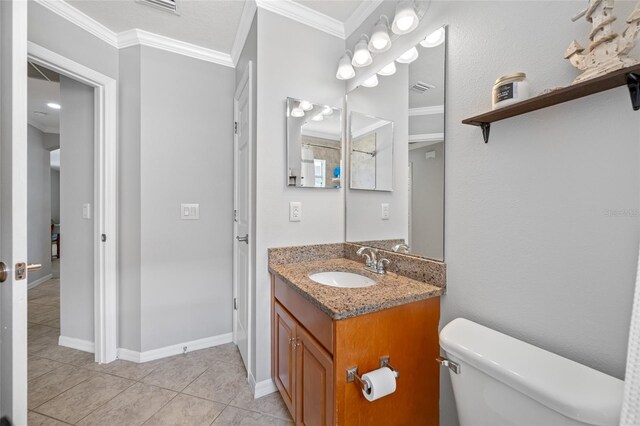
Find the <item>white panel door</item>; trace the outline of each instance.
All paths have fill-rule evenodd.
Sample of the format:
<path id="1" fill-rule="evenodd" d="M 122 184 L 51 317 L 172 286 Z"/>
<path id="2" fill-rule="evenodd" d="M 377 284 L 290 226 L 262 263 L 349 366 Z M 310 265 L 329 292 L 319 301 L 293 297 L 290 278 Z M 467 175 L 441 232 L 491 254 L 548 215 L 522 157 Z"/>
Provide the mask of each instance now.
<path id="1" fill-rule="evenodd" d="M 249 343 L 250 295 L 253 236 L 251 234 L 252 216 L 251 193 L 252 165 L 252 156 L 251 89 L 251 61 L 237 87 L 234 100 L 235 108 L 235 134 L 234 161 L 234 230 L 235 234 L 234 247 L 234 340 L 237 345 L 248 372 L 249 370 Z"/>
<path id="2" fill-rule="evenodd" d="M 27 283 L 25 265 L 27 261 L 27 2 L 19 0 L 2 0 L 0 4 L 0 215 L 0 261 L 7 267 L 0 288 L 0 417 L 5 417 L 15 425 L 26 425 L 27 421 Z"/>

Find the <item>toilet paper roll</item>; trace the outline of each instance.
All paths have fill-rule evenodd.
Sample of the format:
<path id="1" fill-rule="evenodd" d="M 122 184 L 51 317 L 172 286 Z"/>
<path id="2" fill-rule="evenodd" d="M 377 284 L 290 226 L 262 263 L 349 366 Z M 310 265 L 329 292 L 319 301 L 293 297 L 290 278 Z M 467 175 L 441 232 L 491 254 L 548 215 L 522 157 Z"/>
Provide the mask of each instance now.
<path id="1" fill-rule="evenodd" d="M 396 388 L 396 379 L 392 370 L 387 367 L 383 367 L 367 373 L 362 376 L 362 380 L 369 385 L 369 391 L 362 391 L 365 398 L 369 401 L 374 401 L 395 392 Z"/>

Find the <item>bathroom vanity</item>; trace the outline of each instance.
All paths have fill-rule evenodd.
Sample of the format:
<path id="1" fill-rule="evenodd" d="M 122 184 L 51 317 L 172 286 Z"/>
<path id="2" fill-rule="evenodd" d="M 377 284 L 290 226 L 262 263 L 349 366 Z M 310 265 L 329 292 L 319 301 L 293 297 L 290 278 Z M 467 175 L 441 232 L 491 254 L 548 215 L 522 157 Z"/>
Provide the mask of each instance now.
<path id="1" fill-rule="evenodd" d="M 359 246 L 348 243 L 275 249 L 268 251 L 272 290 L 272 376 L 294 420 L 301 425 L 337 425 L 404 424 L 438 425 L 439 365 L 434 361 L 439 355 L 438 335 L 439 296 L 444 293 L 444 263 L 388 252 L 391 259 L 390 271 L 383 275 L 365 271 L 363 262 L 354 255 Z M 399 373 L 395 392 L 371 402 L 364 397 L 359 381 L 347 381 L 347 370 L 357 367 L 359 376 L 378 368 L 387 356 L 389 365 Z M 325 271 L 339 271 L 356 273 L 374 280 L 376 284 L 362 288 L 339 288 L 316 283 L 308 275 Z M 393 272 L 405 266 L 408 276 Z"/>

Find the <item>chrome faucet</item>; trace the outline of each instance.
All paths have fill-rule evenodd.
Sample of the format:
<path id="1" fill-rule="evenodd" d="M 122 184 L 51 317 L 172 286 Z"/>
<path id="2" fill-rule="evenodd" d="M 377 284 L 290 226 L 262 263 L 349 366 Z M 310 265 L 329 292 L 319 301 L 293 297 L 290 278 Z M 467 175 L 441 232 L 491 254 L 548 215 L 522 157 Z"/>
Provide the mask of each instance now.
<path id="1" fill-rule="evenodd" d="M 401 244 L 397 244 L 392 247 L 393 252 L 405 253 L 409 253 L 410 249 L 410 248 L 407 244 L 403 243 L 399 243 Z"/>
<path id="2" fill-rule="evenodd" d="M 377 249 L 369 247 L 363 246 L 355 253 L 359 256 L 365 257 L 365 269 L 372 272 L 379 274 L 386 274 L 386 268 L 390 263 L 389 259 L 383 258 L 378 259 L 379 253 Z"/>

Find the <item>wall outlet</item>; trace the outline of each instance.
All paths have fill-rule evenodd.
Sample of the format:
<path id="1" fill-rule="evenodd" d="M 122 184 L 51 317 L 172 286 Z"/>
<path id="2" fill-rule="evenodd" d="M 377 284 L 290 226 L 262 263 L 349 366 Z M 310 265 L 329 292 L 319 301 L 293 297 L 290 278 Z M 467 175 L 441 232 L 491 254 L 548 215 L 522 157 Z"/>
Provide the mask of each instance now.
<path id="1" fill-rule="evenodd" d="M 91 204 L 89 203 L 84 203 L 82 207 L 82 218 L 85 219 L 91 219 Z"/>
<path id="2" fill-rule="evenodd" d="M 289 209 L 289 221 L 292 222 L 300 222 L 302 217 L 302 211 L 301 202 L 290 202 Z"/>
<path id="3" fill-rule="evenodd" d="M 190 204 L 183 203 L 181 206 L 181 220 L 199 220 L 199 204 L 188 203 Z"/>
<path id="4" fill-rule="evenodd" d="M 381 206 L 381 219 L 384 220 L 389 220 L 390 211 L 389 204 L 387 203 L 382 203 Z"/>

